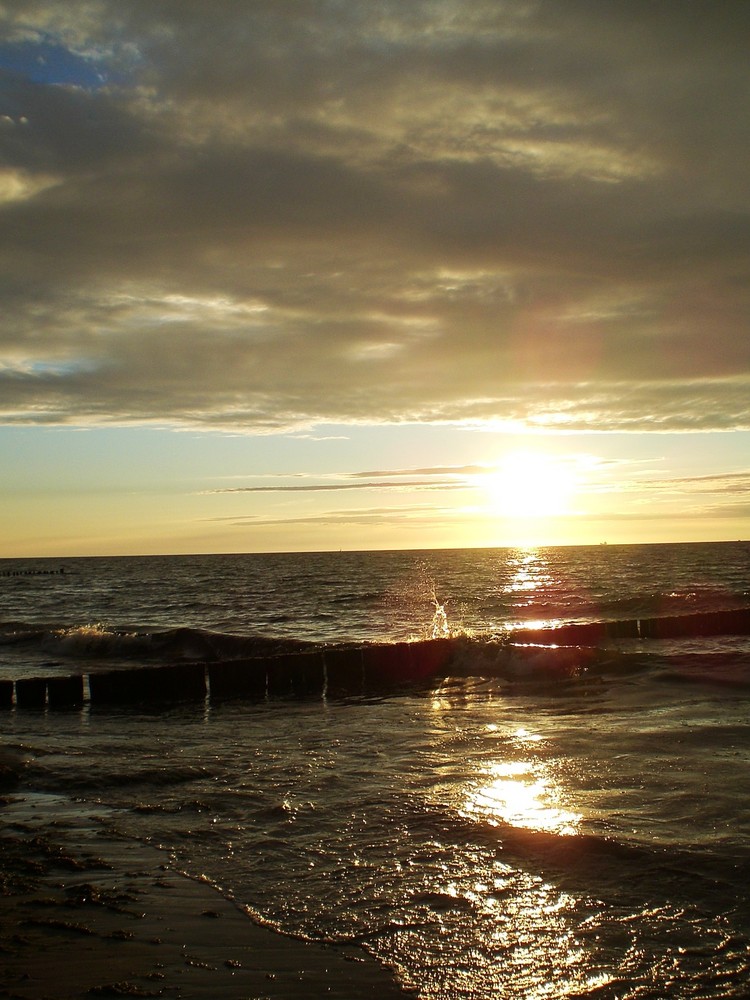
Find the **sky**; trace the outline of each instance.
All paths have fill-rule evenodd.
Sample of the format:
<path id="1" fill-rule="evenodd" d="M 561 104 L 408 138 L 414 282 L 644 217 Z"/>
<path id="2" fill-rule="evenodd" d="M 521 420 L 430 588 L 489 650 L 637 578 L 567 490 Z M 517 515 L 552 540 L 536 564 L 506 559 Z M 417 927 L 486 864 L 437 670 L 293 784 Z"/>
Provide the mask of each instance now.
<path id="1" fill-rule="evenodd" d="M 718 540 L 750 537 L 750 60 L 750 3 L 734 0 L 0 0 L 0 557 L 412 548 Z"/>

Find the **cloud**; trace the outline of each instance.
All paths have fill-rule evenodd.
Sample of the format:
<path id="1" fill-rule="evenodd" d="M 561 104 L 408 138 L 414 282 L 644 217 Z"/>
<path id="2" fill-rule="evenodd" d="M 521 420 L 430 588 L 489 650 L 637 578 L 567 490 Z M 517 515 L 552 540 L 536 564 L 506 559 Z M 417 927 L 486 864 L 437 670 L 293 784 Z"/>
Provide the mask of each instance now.
<path id="1" fill-rule="evenodd" d="M 586 515 L 605 520 L 611 515 L 614 520 L 665 519 L 683 519 L 746 518 L 750 493 L 750 471 L 744 470 L 728 473 L 716 473 L 688 476 L 656 476 L 635 470 L 635 474 L 619 478 L 615 488 L 603 482 L 604 492 L 621 495 L 626 498 L 626 506 L 620 512 L 592 513 Z M 587 488 L 587 492 L 592 493 L 597 490 Z"/>
<path id="2" fill-rule="evenodd" d="M 742 471 L 733 473 L 715 474 L 678 478 L 652 483 L 651 485 L 660 486 L 664 485 L 699 493 L 750 494 L 750 471 Z"/>
<path id="3" fill-rule="evenodd" d="M 290 485 L 258 486 L 223 488 L 208 491 L 212 493 L 288 493 L 363 490 L 373 490 L 384 489 L 389 490 L 420 489 L 458 489 L 467 488 L 464 483 L 447 480 L 408 480 L 393 482 L 366 482 L 350 483 Z"/>
<path id="4" fill-rule="evenodd" d="M 0 150 L 7 168 L 0 181 L 0 419 L 9 423 L 190 425 L 252 432 L 299 431 L 319 423 L 454 422 L 569 430 L 697 430 L 750 428 L 749 241 L 750 74 L 743 44 L 750 22 L 746 3 L 571 0 L 349 3 L 199 0 L 35 2 L 2 5 L 0 36 L 33 59 L 35 48 L 70 53 L 64 83 L 26 71 L 17 59 L 2 79 Z"/>
<path id="5" fill-rule="evenodd" d="M 481 465 L 468 465 L 392 470 L 378 470 L 359 472 L 313 474 L 303 473 L 268 474 L 261 476 L 253 475 L 252 479 L 296 479 L 303 478 L 311 481 L 293 484 L 276 482 L 272 484 L 216 488 L 203 492 L 208 494 L 223 493 L 295 493 L 364 490 L 392 490 L 396 491 L 434 489 L 442 490 L 476 488 L 470 478 L 498 471 L 489 466 Z M 335 482 L 320 482 L 321 478 L 327 481 L 334 478 Z"/>
<path id="6" fill-rule="evenodd" d="M 489 466 L 481 465 L 466 465 L 462 466 L 440 466 L 428 468 L 423 468 L 392 470 L 383 470 L 356 472 L 349 474 L 354 478 L 393 478 L 407 476 L 440 476 L 451 475 L 460 477 L 478 475 L 493 471 Z"/>
<path id="7" fill-rule="evenodd" d="M 701 513 L 707 517 L 718 518 L 746 519 L 750 517 L 750 503 L 745 502 L 743 503 L 717 505 L 711 505 L 704 508 Z"/>
<path id="8" fill-rule="evenodd" d="M 411 504 L 397 507 L 330 510 L 314 514 L 296 516 L 266 517 L 258 515 L 248 515 L 211 518 L 212 522 L 230 523 L 237 527 L 261 527 L 303 525 L 365 525 L 370 526 L 381 525 L 389 527 L 400 524 L 434 526 L 439 520 L 455 521 L 458 513 L 452 508 L 442 508 L 430 505 Z"/>

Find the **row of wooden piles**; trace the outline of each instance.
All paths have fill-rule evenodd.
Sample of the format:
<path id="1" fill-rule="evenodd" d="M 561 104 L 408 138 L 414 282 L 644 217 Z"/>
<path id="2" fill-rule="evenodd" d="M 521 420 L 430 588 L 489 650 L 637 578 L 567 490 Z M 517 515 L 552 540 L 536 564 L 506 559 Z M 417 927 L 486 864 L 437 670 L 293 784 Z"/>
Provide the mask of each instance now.
<path id="1" fill-rule="evenodd" d="M 180 701 L 221 701 L 241 698 L 247 699 L 323 697 L 338 698 L 381 693 L 424 683 L 445 671 L 451 656 L 450 640 L 437 639 L 420 642 L 368 646 L 355 648 L 331 648 L 318 651 L 204 663 L 199 662 L 147 667 L 56 677 L 40 677 L 0 682 L 0 708 L 57 709 L 81 707 L 87 699 L 93 705 L 157 704 Z"/>
<path id="2" fill-rule="evenodd" d="M 750 635 L 750 607 L 723 611 L 699 612 L 688 614 L 566 625 L 552 628 L 528 629 L 519 629 L 512 632 L 513 643 L 551 644 L 571 646 L 600 646 L 619 639 L 671 639 L 728 635 Z"/>
<path id="3" fill-rule="evenodd" d="M 0 682 L 0 708 L 15 706 L 28 709 L 80 707 L 87 698 L 93 706 L 184 701 L 302 697 L 343 697 L 380 693 L 420 684 L 445 675 L 461 640 L 435 639 L 426 641 L 368 645 L 361 647 L 331 647 L 317 651 L 204 663 L 195 662 L 73 675 Z M 672 639 L 684 637 L 728 635 L 750 635 L 750 607 L 736 610 L 562 626 L 556 628 L 520 629 L 512 633 L 512 643 L 519 644 L 596 647 L 627 639 Z"/>

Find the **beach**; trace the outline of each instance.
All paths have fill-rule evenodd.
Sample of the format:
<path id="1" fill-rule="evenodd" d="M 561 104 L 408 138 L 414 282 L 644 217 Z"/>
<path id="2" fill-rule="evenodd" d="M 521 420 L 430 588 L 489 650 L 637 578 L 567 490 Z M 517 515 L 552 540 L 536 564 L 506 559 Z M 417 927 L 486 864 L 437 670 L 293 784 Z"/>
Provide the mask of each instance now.
<path id="1" fill-rule="evenodd" d="M 203 878 L 189 876 L 170 866 L 165 852 L 135 840 L 102 835 L 100 825 L 90 811 L 49 797 L 5 796 L 0 807 L 0 907 L 1 997 L 29 1000 L 70 1000 L 81 997 L 158 997 L 219 999 L 324 997 L 356 998 L 409 996 L 384 968 L 358 948 L 316 944 L 288 937 L 255 923 L 242 908 Z"/>

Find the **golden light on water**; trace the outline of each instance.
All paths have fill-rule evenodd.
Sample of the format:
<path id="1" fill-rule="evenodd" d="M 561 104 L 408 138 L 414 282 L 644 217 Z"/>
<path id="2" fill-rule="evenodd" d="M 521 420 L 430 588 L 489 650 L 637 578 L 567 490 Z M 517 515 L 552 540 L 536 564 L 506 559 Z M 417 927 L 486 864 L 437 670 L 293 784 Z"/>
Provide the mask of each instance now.
<path id="1" fill-rule="evenodd" d="M 504 593 L 514 595 L 527 594 L 531 597 L 536 592 L 554 583 L 554 579 L 548 571 L 547 563 L 534 546 L 528 546 L 517 551 L 514 558 L 509 560 L 509 565 L 512 569 L 512 575 L 503 589 Z"/>
<path id="2" fill-rule="evenodd" d="M 579 830 L 582 815 L 562 806 L 563 792 L 542 763 L 528 760 L 498 761 L 487 770 L 485 782 L 470 791 L 462 811 L 465 815 L 492 825 L 506 825 L 522 829 L 574 836 Z M 542 738 L 520 728 L 516 734 L 518 742 L 535 743 Z"/>
<path id="3" fill-rule="evenodd" d="M 527 864 L 529 847 L 534 858 L 542 858 L 554 838 L 580 835 L 585 818 L 573 809 L 577 803 L 565 777 L 569 773 L 544 730 L 512 721 L 496 703 L 488 703 L 481 734 L 461 729 L 461 684 L 446 687 L 431 705 L 430 723 L 451 746 L 431 788 L 431 798 L 440 803 L 451 802 L 463 819 L 486 828 L 487 838 L 467 839 L 462 850 L 437 855 L 423 871 L 422 917 L 398 936 L 406 966 L 420 969 L 420 983 L 434 1000 L 451 1000 L 456 996 L 522 996 L 528 1000 L 562 1000 L 608 987 L 614 973 L 602 962 L 590 933 L 582 928 L 582 901 L 543 869 Z M 468 738 L 478 751 L 474 763 L 456 770 L 451 763 L 457 740 L 464 748 Z M 431 955 L 431 962 L 423 961 L 426 949 Z"/>
<path id="4" fill-rule="evenodd" d="M 502 823 L 520 828 L 571 835 L 577 833 L 581 815 L 558 807 L 554 803 L 554 790 L 548 781 L 533 774 L 526 765 L 496 765 L 494 779 L 473 792 L 467 801 L 465 812 L 473 817 L 495 825 Z"/>

